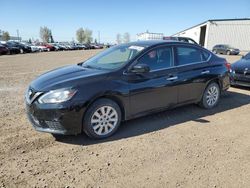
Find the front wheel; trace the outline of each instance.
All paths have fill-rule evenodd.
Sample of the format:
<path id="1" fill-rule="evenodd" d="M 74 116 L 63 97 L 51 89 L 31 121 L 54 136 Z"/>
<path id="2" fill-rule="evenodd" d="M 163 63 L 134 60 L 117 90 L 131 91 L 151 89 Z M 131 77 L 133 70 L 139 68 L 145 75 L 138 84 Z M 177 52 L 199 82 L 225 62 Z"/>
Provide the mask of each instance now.
<path id="1" fill-rule="evenodd" d="M 83 129 L 84 131 L 89 137 L 99 139 L 108 137 L 115 133 L 119 126 L 121 121 L 121 112 L 120 108 L 117 103 L 109 99 L 99 99 L 91 105 L 89 109 L 86 112 L 83 121 Z"/>
<path id="2" fill-rule="evenodd" d="M 200 104 L 203 108 L 210 109 L 214 107 L 218 104 L 220 96 L 220 88 L 218 84 L 214 82 L 212 83 L 210 83 L 205 90 L 203 94 L 202 100 L 201 100 Z"/>
<path id="3" fill-rule="evenodd" d="M 226 52 L 227 55 L 231 55 L 231 52 L 229 51 Z"/>

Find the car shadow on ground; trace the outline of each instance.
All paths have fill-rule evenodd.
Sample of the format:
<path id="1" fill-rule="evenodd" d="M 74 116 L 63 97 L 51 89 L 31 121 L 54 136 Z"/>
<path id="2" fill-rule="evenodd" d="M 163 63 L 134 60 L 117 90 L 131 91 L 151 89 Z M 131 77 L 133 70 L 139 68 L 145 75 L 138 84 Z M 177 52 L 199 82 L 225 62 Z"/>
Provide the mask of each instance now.
<path id="1" fill-rule="evenodd" d="M 250 96 L 245 94 L 229 91 L 222 96 L 220 102 L 217 107 L 213 109 L 209 109 L 209 110 L 201 108 L 197 105 L 193 104 L 194 105 L 189 105 L 173 109 L 167 110 L 166 111 L 143 117 L 128 121 L 122 123 L 118 131 L 112 136 L 108 138 L 99 140 L 94 140 L 89 138 L 84 134 L 79 135 L 75 136 L 62 136 L 56 137 L 56 140 L 60 142 L 77 145 L 90 145 L 107 142 L 128 138 L 145 134 L 163 129 L 183 123 L 188 121 L 192 121 L 199 122 L 201 126 L 207 123 L 211 123 L 204 117 L 229 110 L 240 107 L 246 105 L 250 103 Z"/>

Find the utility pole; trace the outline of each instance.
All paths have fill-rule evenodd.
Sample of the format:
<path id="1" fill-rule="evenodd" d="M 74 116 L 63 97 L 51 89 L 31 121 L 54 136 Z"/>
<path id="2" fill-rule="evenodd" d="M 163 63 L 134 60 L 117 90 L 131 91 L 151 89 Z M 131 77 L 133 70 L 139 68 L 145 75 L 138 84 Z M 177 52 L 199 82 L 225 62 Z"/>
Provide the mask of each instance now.
<path id="1" fill-rule="evenodd" d="M 17 35 L 18 41 L 20 41 L 19 34 L 19 30 L 17 28 Z"/>

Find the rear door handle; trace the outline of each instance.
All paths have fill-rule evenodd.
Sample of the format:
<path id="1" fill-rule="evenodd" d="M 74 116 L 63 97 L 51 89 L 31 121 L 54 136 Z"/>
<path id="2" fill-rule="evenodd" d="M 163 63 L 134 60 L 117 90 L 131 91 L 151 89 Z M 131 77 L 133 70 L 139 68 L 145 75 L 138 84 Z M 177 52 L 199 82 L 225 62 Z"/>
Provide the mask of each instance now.
<path id="1" fill-rule="evenodd" d="M 170 77 L 169 77 L 165 80 L 170 81 L 177 80 L 179 78 L 176 76 L 172 76 Z"/>
<path id="2" fill-rule="evenodd" d="M 205 70 L 200 73 L 202 74 L 209 74 L 211 72 L 209 70 Z"/>

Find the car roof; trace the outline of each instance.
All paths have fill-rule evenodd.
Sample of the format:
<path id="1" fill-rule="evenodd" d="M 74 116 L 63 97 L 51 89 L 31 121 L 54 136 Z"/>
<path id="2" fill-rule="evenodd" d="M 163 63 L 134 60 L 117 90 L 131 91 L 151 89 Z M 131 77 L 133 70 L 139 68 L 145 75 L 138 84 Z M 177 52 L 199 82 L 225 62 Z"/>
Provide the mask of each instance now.
<path id="1" fill-rule="evenodd" d="M 139 41 L 127 43 L 129 45 L 136 45 L 146 47 L 148 47 L 161 44 L 166 44 L 175 43 L 182 44 L 186 44 L 188 43 L 174 40 L 148 40 L 142 41 L 144 40 L 140 41 Z"/>

